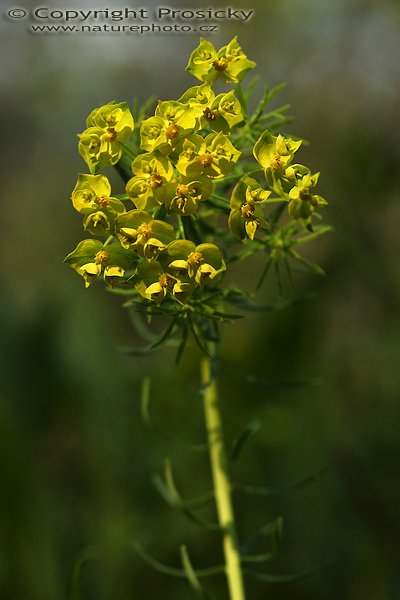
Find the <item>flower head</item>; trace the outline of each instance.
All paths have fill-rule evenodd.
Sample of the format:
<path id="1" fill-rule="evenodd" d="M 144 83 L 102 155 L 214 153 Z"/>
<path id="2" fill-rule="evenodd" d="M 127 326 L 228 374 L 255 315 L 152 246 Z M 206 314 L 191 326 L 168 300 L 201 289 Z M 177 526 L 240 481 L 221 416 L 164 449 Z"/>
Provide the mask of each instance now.
<path id="1" fill-rule="evenodd" d="M 72 267 L 85 280 L 85 287 L 89 287 L 99 276 L 103 272 L 105 282 L 111 287 L 124 276 L 125 272 L 133 263 L 135 259 L 135 253 L 125 250 L 118 244 L 112 244 L 108 246 L 104 246 L 99 240 L 88 239 L 82 241 L 77 245 L 76 249 L 67 256 L 64 261 Z"/>
<path id="2" fill-rule="evenodd" d="M 132 170 L 135 176 L 129 180 L 126 186 L 126 192 L 131 200 L 138 209 L 143 210 L 151 208 L 163 202 L 165 187 L 165 183 L 171 181 L 173 174 L 173 167 L 171 162 L 165 157 L 159 154 L 153 153 L 146 153 L 138 156 L 132 163 Z"/>
<path id="3" fill-rule="evenodd" d="M 236 36 L 229 44 L 223 47 L 217 52 L 212 43 L 202 38 L 198 47 L 192 53 L 186 70 L 202 81 L 212 83 L 219 78 L 226 82 L 235 83 L 239 83 L 247 72 L 256 66 L 254 62 L 249 60 L 238 43 Z"/>
<path id="4" fill-rule="evenodd" d="M 108 135 L 109 141 L 116 141 L 120 142 L 128 140 L 132 135 L 134 128 L 134 120 L 127 104 L 124 102 L 118 104 L 114 101 L 93 110 L 90 114 L 87 120 L 87 128 L 94 127 L 101 128 Z"/>
<path id="5" fill-rule="evenodd" d="M 198 177 L 194 178 L 179 177 L 174 183 L 169 184 L 166 187 L 165 205 L 168 211 L 174 213 L 184 216 L 192 214 L 197 210 L 198 203 L 208 198 L 212 192 L 212 182 L 210 178 L 200 174 Z"/>
<path id="6" fill-rule="evenodd" d="M 233 145 L 229 138 L 221 133 L 211 133 L 204 138 L 198 134 L 194 134 L 185 139 L 182 144 L 182 148 L 177 161 L 176 166 L 177 170 L 185 177 L 193 178 L 204 175 L 214 179 L 221 178 L 227 175 L 235 166 L 241 154 Z"/>
<path id="7" fill-rule="evenodd" d="M 166 265 L 167 269 L 177 276 L 187 275 L 196 285 L 202 286 L 206 283 L 212 280 L 226 269 L 226 266 L 219 249 L 215 244 L 207 243 L 203 243 L 196 246 L 193 242 L 186 240 L 177 240 L 170 243 L 160 260 Z"/>
<path id="8" fill-rule="evenodd" d="M 312 173 L 307 173 L 298 180 L 296 185 L 289 191 L 289 207 L 288 205 L 289 214 L 295 219 L 302 220 L 306 225 L 311 221 L 311 217 L 316 208 L 327 203 L 325 199 L 318 195 L 312 193 L 312 188 L 316 187 L 319 177 L 319 173 L 311 174 Z"/>
<path id="9" fill-rule="evenodd" d="M 261 226 L 266 228 L 267 224 L 261 206 L 267 201 L 271 193 L 270 191 L 263 190 L 256 179 L 245 176 L 238 183 L 233 190 L 230 203 L 231 211 L 228 222 L 229 227 L 234 236 L 242 240 L 246 238 L 254 239 L 257 229 Z"/>
<path id="10" fill-rule="evenodd" d="M 160 220 L 154 220 L 149 213 L 141 210 L 130 210 L 116 220 L 116 235 L 122 247 L 127 249 L 134 250 L 141 256 L 149 260 L 157 257 L 175 237 L 175 233 L 173 227 L 169 224 Z"/>

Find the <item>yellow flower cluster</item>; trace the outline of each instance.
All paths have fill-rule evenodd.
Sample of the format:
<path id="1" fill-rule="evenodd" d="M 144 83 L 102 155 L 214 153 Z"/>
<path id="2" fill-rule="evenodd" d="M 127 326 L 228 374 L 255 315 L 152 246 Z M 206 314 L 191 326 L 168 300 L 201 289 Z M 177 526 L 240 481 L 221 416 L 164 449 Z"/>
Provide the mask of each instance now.
<path id="1" fill-rule="evenodd" d="M 268 232 L 268 222 L 264 213 L 265 206 L 275 202 L 286 202 L 292 219 L 306 227 L 310 225 L 312 216 L 317 207 L 325 203 L 322 197 L 312 193 L 320 174 L 312 174 L 307 167 L 292 162 L 301 143 L 266 129 L 260 131 L 257 121 L 259 114 L 251 120 L 247 118 L 247 104 L 239 84 L 245 74 L 256 65 L 246 57 L 236 38 L 219 50 L 203 38 L 190 57 L 187 71 L 202 82 L 189 88 L 178 100 L 159 101 L 152 116 L 134 116 L 137 122 L 136 143 L 131 143 L 135 122 L 127 103 L 111 102 L 92 111 L 87 120 L 87 129 L 79 135 L 79 151 L 89 168 L 90 174 L 80 174 L 72 194 L 72 205 L 83 217 L 83 228 L 90 234 L 107 238 L 104 243 L 93 239 L 83 240 L 65 260 L 84 278 L 87 287 L 102 274 L 107 284 L 113 286 L 122 282 L 136 288 L 139 295 L 160 305 L 166 297 L 185 304 L 192 294 L 217 277 L 226 269 L 222 254 L 215 242 L 216 228 L 203 227 L 207 237 L 191 236 L 184 222 L 193 226 L 207 211 L 201 211 L 202 206 L 229 213 L 228 226 L 233 236 L 244 241 L 253 240 L 258 231 Z M 124 174 L 130 166 L 131 175 L 125 178 L 125 194 L 113 196 L 109 179 L 97 171 L 107 166 L 117 166 Z M 268 189 L 264 189 L 257 179 L 249 175 L 249 162 L 255 158 L 259 166 L 258 171 L 264 171 Z M 226 92 L 216 93 L 213 86 L 217 79 L 238 86 Z M 250 140 L 253 155 L 247 156 L 243 150 L 248 148 Z M 230 192 L 230 203 L 225 197 Z"/>

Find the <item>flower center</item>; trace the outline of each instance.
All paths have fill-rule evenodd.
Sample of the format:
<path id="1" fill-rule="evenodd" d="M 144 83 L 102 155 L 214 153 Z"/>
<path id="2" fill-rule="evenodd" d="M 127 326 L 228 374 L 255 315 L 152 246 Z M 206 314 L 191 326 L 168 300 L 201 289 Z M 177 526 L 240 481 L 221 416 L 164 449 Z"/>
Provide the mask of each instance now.
<path id="1" fill-rule="evenodd" d="M 110 201 L 110 198 L 107 196 L 101 196 L 97 195 L 95 199 L 95 203 L 98 204 L 99 208 L 106 208 L 108 205 Z"/>
<path id="2" fill-rule="evenodd" d="M 187 260 L 187 263 L 191 266 L 199 265 L 203 263 L 204 262 L 203 255 L 200 253 L 196 251 L 189 253 Z"/>
<path id="3" fill-rule="evenodd" d="M 138 227 L 137 231 L 139 235 L 147 239 L 148 239 L 152 236 L 152 232 L 153 233 L 151 228 L 147 223 L 143 223 Z"/>
<path id="4" fill-rule="evenodd" d="M 103 136 L 105 141 L 110 142 L 115 141 L 117 137 L 117 133 L 114 128 L 108 128 L 107 131 Z"/>
<path id="5" fill-rule="evenodd" d="M 215 69 L 220 72 L 221 72 L 225 71 L 228 67 L 228 61 L 224 58 L 220 58 L 222 59 L 216 59 L 212 64 Z"/>
<path id="6" fill-rule="evenodd" d="M 208 107 L 204 110 L 203 115 L 207 121 L 212 122 L 218 119 L 219 115 L 218 109 L 212 110 Z"/>
<path id="7" fill-rule="evenodd" d="M 309 192 L 309 190 L 305 189 L 307 190 L 301 190 L 299 194 L 301 200 L 304 201 L 310 201 L 311 199 L 311 195 Z"/>
<path id="8" fill-rule="evenodd" d="M 252 206 L 248 204 L 241 206 L 241 212 L 244 219 L 249 220 L 253 217 L 254 212 L 255 208 Z"/>
<path id="9" fill-rule="evenodd" d="M 108 263 L 110 259 L 110 254 L 103 250 L 98 252 L 97 252 L 95 256 L 95 261 L 96 265 L 102 264 L 104 263 Z"/>
<path id="10" fill-rule="evenodd" d="M 161 287 L 164 288 L 172 288 L 175 282 L 175 281 L 171 276 L 167 274 L 164 274 L 160 276 L 159 281 Z"/>
<path id="11" fill-rule="evenodd" d="M 179 134 L 179 127 L 175 124 L 173 123 L 169 125 L 166 130 L 166 136 L 168 140 L 172 140 L 178 136 Z"/>
<path id="12" fill-rule="evenodd" d="M 282 170 L 284 166 L 285 166 L 283 161 L 279 155 L 276 155 L 271 161 L 270 166 L 275 170 Z"/>
<path id="13" fill-rule="evenodd" d="M 200 60 L 207 61 L 211 59 L 212 58 L 212 54 L 211 52 L 206 50 L 203 50 L 198 53 L 198 60 L 194 62 L 200 62 Z"/>
<path id="14" fill-rule="evenodd" d="M 179 184 L 176 189 L 176 193 L 178 197 L 183 198 L 189 196 L 189 189 L 188 185 L 183 184 Z"/>
<path id="15" fill-rule="evenodd" d="M 201 166 L 205 168 L 211 166 L 213 162 L 213 156 L 210 154 L 202 154 L 204 155 L 200 155 L 197 160 L 200 165 Z"/>
<path id="16" fill-rule="evenodd" d="M 154 174 L 150 177 L 150 185 L 153 189 L 156 188 L 161 187 L 163 183 L 163 179 L 160 175 Z"/>

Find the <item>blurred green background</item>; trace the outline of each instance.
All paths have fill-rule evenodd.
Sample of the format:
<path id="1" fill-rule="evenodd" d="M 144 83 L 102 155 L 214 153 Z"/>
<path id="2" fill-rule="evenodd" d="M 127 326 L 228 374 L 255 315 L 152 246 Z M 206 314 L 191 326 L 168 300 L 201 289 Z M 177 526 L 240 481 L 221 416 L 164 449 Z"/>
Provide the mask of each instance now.
<path id="1" fill-rule="evenodd" d="M 76 150 L 76 137 L 91 109 L 113 99 L 132 102 L 134 97 L 177 98 L 194 81 L 184 71 L 188 56 L 198 42 L 197 34 L 33 34 L 26 31 L 27 22 L 6 19 L 11 4 L 2 7 L 1 38 L 2 192 L 0 258 L 1 281 L 0 440 L 1 481 L 0 598 L 7 600 L 72 600 L 70 584 L 74 565 L 88 557 L 82 589 L 84 600 L 191 598 L 187 583 L 155 572 L 134 553 L 135 539 L 164 563 L 179 567 L 179 544 L 187 543 L 196 567 L 222 561 L 218 535 L 200 530 L 163 504 L 151 481 L 151 473 L 162 471 L 164 456 L 171 456 L 181 488 L 189 498 L 210 486 L 207 458 L 148 431 L 140 416 L 140 390 L 143 374 L 151 374 L 154 418 L 170 430 L 190 441 L 203 441 L 201 402 L 198 392 L 198 352 L 192 346 L 178 371 L 168 349 L 143 360 L 119 354 L 118 347 L 138 341 L 119 299 L 96 286 L 85 292 L 81 280 L 61 261 L 83 236 L 80 219 L 68 200 L 78 172 L 87 170 Z M 258 63 L 258 74 L 271 85 L 289 82 L 279 99 L 292 103 L 295 122 L 286 129 L 311 141 L 300 159 L 322 173 L 320 192 L 330 200 L 325 217 L 337 231 L 314 243 L 308 252 L 326 268 L 327 279 L 306 276 L 299 280 L 299 291 L 316 291 L 312 300 L 274 315 L 248 318 L 227 332 L 223 349 L 224 368 L 221 387 L 228 439 L 234 439 L 248 422 L 257 419 L 262 427 L 233 470 L 238 482 L 275 485 L 296 481 L 330 464 L 328 471 L 311 485 L 295 493 L 265 498 L 237 496 L 236 504 L 241 538 L 280 515 L 285 519 L 281 554 L 262 569 L 275 574 L 301 571 L 327 555 L 336 555 L 337 562 L 298 584 L 273 586 L 249 581 L 248 598 L 288 600 L 394 600 L 400 597 L 400 557 L 399 314 L 399 130 L 397 123 L 399 105 L 400 7 L 394 0 L 286 0 L 242 2 L 234 8 L 255 8 L 256 18 L 246 25 L 224 23 L 211 39 L 218 48 L 237 34 L 248 55 Z M 236 374 L 242 371 L 274 380 L 321 379 L 320 385 L 267 389 L 247 384 Z M 209 586 L 219 600 L 226 598 L 223 581 L 215 577 Z M 103 8 L 82 0 L 79 9 Z M 62 1 L 50 6 L 66 8 Z"/>

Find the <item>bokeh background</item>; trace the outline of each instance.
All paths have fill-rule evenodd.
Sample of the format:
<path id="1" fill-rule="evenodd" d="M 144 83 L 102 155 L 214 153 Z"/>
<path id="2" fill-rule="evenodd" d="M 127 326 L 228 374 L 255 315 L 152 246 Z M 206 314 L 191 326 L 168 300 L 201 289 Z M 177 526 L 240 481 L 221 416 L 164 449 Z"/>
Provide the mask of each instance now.
<path id="1" fill-rule="evenodd" d="M 76 150 L 76 136 L 92 108 L 113 99 L 176 98 L 194 81 L 183 71 L 190 52 L 198 44 L 197 34 L 29 34 L 26 21 L 11 21 L 4 16 L 12 4 L 1 8 L 1 85 L 2 145 L 0 268 L 1 272 L 0 503 L 0 597 L 5 600 L 78 600 L 71 592 L 71 577 L 83 563 L 82 597 L 86 600 L 190 599 L 188 583 L 154 572 L 133 550 L 135 540 L 164 563 L 179 567 L 179 544 L 186 543 L 197 567 L 222 561 L 218 537 L 187 522 L 184 516 L 166 507 L 152 484 L 151 474 L 162 470 L 165 455 L 173 459 L 179 484 L 189 498 L 210 485 L 207 458 L 148 430 L 140 415 L 141 377 L 151 375 L 154 419 L 189 441 L 203 441 L 201 402 L 198 392 L 198 353 L 193 346 L 177 371 L 171 349 L 144 359 L 126 357 L 117 348 L 137 341 L 120 300 L 97 286 L 85 291 L 80 279 L 61 261 L 82 237 L 81 221 L 68 200 L 78 172 L 86 169 Z M 241 538 L 280 515 L 285 520 L 280 556 L 259 568 L 274 574 L 299 572 L 329 555 L 338 560 L 302 582 L 284 586 L 249 582 L 249 599 L 304 600 L 394 600 L 400 597 L 399 360 L 399 172 L 400 6 L 393 0 L 252 0 L 244 0 L 234 8 L 254 8 L 257 17 L 245 25 L 224 23 L 212 40 L 218 48 L 237 34 L 248 55 L 258 63 L 258 72 L 271 86 L 288 81 L 280 101 L 292 103 L 295 122 L 285 130 L 311 140 L 301 159 L 322 172 L 320 192 L 330 200 L 325 216 L 337 231 L 314 243 L 311 253 L 328 271 L 325 280 L 306 275 L 298 280 L 299 290 L 316 292 L 310 300 L 274 315 L 251 317 L 231 327 L 225 338 L 222 390 L 227 438 L 234 439 L 249 421 L 259 420 L 261 427 L 233 471 L 239 483 L 287 484 L 330 466 L 312 485 L 291 494 L 262 498 L 237 496 L 236 503 Z M 273 380 L 319 380 L 319 385 L 265 388 L 247 383 L 238 375 L 241 371 Z M 217 599 L 226 598 L 222 580 L 215 578 L 209 584 Z M 100 8 L 95 2 L 82 0 L 79 9 Z M 64 2 L 53 0 L 50 6 L 67 8 Z M 275 294 L 271 281 L 264 294 Z M 171 0 L 168 6 L 183 7 Z"/>

